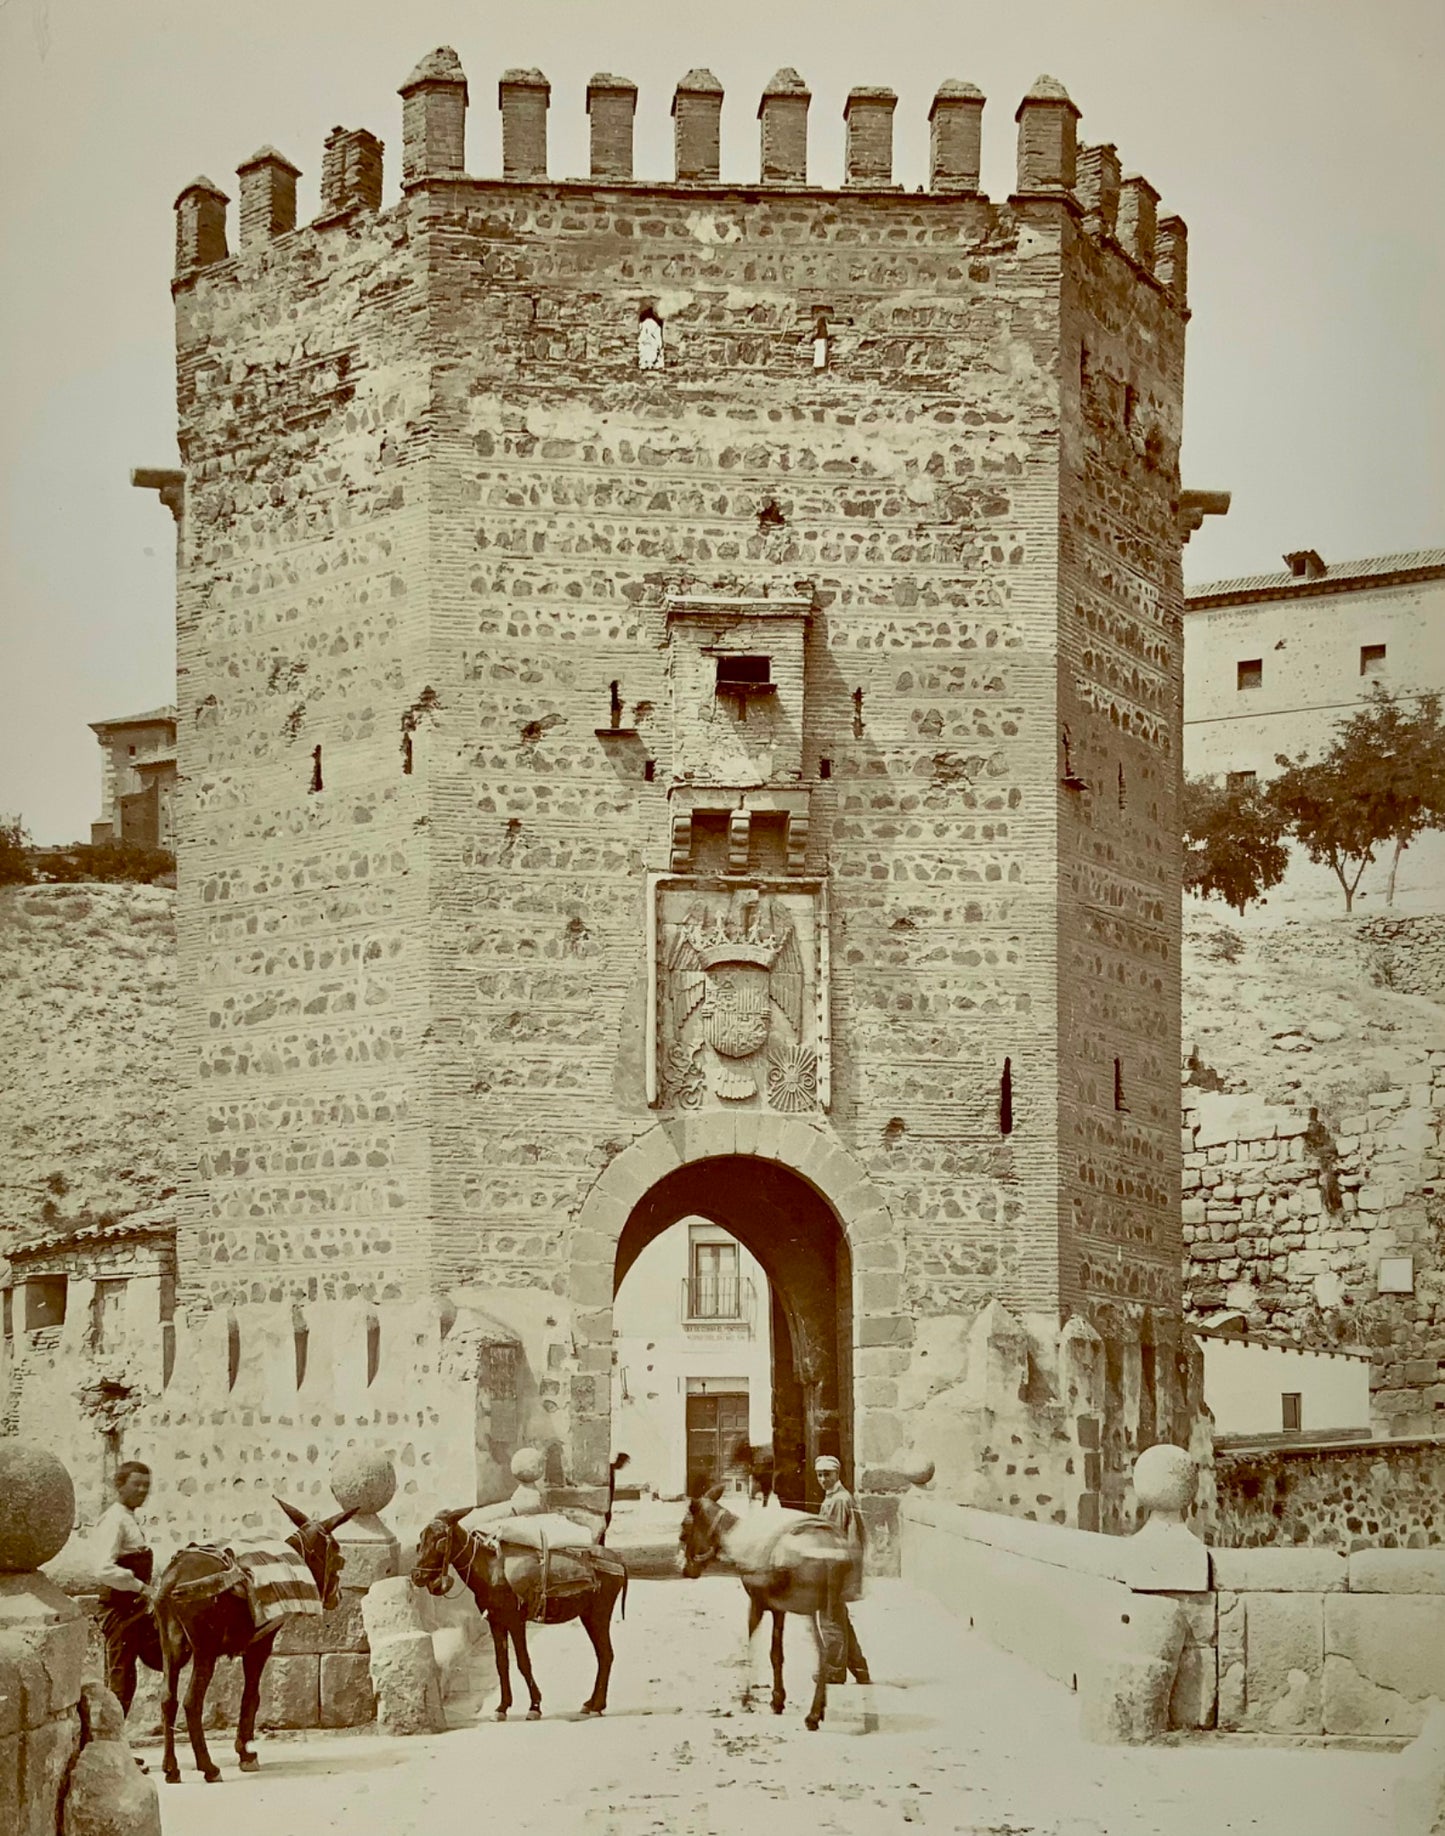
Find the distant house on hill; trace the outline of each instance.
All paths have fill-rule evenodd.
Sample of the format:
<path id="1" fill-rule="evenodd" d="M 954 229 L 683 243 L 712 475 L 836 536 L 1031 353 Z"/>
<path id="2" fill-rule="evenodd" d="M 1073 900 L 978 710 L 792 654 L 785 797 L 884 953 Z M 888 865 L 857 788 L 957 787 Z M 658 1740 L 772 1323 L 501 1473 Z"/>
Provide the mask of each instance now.
<path id="1" fill-rule="evenodd" d="M 173 797 L 176 778 L 177 709 L 172 705 L 135 715 L 90 723 L 102 750 L 102 817 L 91 825 L 91 843 L 122 842 L 146 848 L 173 848 Z"/>
<path id="2" fill-rule="evenodd" d="M 1362 708 L 1374 683 L 1406 696 L 1445 688 L 1445 547 L 1329 564 L 1313 549 L 1284 555 L 1285 571 L 1209 583 L 1187 591 L 1184 627 L 1184 762 L 1187 772 L 1223 783 L 1265 783 L 1277 774 L 1276 755 L 1319 757 L 1330 746 L 1336 724 Z M 1397 905 L 1404 911 L 1433 911 L 1445 907 L 1445 836 L 1429 832 L 1410 846 L 1401 865 Z M 1273 918 L 1330 916 L 1343 909 L 1337 883 L 1327 868 L 1298 859 L 1268 902 Z M 1356 906 L 1364 917 L 1382 911 L 1390 861 L 1383 859 L 1367 870 Z"/>

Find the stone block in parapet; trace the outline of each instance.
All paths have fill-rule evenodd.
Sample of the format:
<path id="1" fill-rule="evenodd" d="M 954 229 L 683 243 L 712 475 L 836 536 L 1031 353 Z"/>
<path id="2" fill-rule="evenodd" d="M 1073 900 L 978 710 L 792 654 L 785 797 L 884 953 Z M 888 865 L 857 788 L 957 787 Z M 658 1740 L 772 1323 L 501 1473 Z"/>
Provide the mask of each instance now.
<path id="1" fill-rule="evenodd" d="M 688 72 L 677 84 L 673 100 L 675 178 L 684 182 L 718 182 L 720 174 L 720 121 L 724 93 L 722 85 L 710 70 L 695 69 Z"/>

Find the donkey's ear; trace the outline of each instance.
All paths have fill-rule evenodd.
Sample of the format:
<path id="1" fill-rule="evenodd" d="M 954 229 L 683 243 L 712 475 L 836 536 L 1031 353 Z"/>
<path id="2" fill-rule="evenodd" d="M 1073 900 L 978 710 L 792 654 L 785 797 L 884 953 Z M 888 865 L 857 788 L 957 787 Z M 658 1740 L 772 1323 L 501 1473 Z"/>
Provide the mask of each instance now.
<path id="1" fill-rule="evenodd" d="M 477 1508 L 474 1504 L 462 1508 L 441 1510 L 438 1515 L 441 1519 L 449 1524 L 455 1525 L 462 1519 L 472 1513 Z"/>
<path id="2" fill-rule="evenodd" d="M 344 1510 L 319 1523 L 319 1528 L 330 1534 L 350 1520 L 356 1513 L 356 1506 Z"/>
<path id="3" fill-rule="evenodd" d="M 706 1496 L 708 1500 L 714 1503 L 720 1502 L 724 1492 L 725 1488 L 722 1483 L 718 1483 L 707 1491 Z"/>
<path id="4" fill-rule="evenodd" d="M 295 1526 L 299 1529 L 305 1529 L 309 1522 L 306 1514 L 277 1496 L 273 1495 L 275 1501 Z"/>

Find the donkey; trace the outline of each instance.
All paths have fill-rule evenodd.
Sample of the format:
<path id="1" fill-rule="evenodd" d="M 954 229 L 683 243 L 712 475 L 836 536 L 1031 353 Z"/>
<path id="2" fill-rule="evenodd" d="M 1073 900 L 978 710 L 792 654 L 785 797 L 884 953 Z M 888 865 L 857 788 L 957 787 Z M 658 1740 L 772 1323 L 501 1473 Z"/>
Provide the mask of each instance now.
<path id="1" fill-rule="evenodd" d="M 541 1584 L 541 1557 L 528 1550 L 505 1557 L 499 1544 L 482 1531 L 464 1531 L 460 1523 L 476 1506 L 440 1511 L 422 1530 L 411 1581 L 435 1596 L 448 1591 L 448 1571 L 454 1569 L 473 1597 L 490 1628 L 500 1692 L 495 1718 L 505 1722 L 513 1702 L 508 1651 L 511 1645 L 529 1692 L 528 1720 L 540 1719 L 543 1700 L 531 1667 L 526 1638 L 527 1600 Z M 575 1565 L 574 1580 L 547 1601 L 546 1624 L 579 1619 L 597 1655 L 597 1668 L 593 1691 L 583 1706 L 583 1715 L 601 1715 L 605 1710 L 613 1653 L 610 1631 L 611 1615 L 620 1597 L 624 1618 L 628 1575 L 622 1558 L 599 1543 L 557 1552 L 551 1560 Z"/>
<path id="2" fill-rule="evenodd" d="M 842 1534 L 820 1518 L 788 1510 L 750 1508 L 741 1517 L 721 1505 L 722 1486 L 716 1486 L 704 1495 L 692 1497 L 680 1533 L 683 1573 L 693 1580 L 717 1559 L 738 1572 L 748 1599 L 748 1674 L 742 1706 L 752 1708 L 752 1644 L 765 1613 L 771 1614 L 772 1712 L 781 1715 L 786 1701 L 783 1678 L 784 1615 L 795 1614 L 810 1620 L 818 1656 L 814 1691 L 805 1726 L 815 1732 L 825 1718 L 828 1671 L 836 1666 L 842 1623 L 840 1607 L 852 1555 Z"/>
<path id="3" fill-rule="evenodd" d="M 225 1655 L 241 1658 L 243 1686 L 235 1743 L 241 1772 L 259 1771 L 259 1759 L 252 1745 L 263 1674 L 282 1621 L 280 1615 L 257 1627 L 242 1581 L 242 1574 L 229 1550 L 193 1546 L 181 1549 L 170 1561 L 153 1591 L 153 1606 L 159 1630 L 163 1667 L 164 1780 L 180 1783 L 174 1736 L 180 1673 L 189 1662 L 191 1673 L 185 1700 L 185 1717 L 195 1764 L 207 1783 L 219 1782 L 222 1776 L 209 1755 L 204 1729 L 205 1700 L 217 1661 Z M 308 1569 L 323 1611 L 337 1606 L 344 1558 L 333 1533 L 355 1513 L 347 1509 L 319 1522 L 279 1499 L 275 1500 L 297 1529 L 286 1541 Z"/>

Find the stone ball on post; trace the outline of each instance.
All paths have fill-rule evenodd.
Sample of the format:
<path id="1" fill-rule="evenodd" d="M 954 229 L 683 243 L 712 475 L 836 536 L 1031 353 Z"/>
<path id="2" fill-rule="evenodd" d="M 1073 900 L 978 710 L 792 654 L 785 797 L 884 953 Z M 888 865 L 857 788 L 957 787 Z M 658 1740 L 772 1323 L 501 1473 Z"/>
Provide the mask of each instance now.
<path id="1" fill-rule="evenodd" d="M 909 1485 L 920 1488 L 927 1486 L 935 1476 L 936 1469 L 935 1462 L 916 1452 L 910 1450 L 898 1463 L 897 1470 Z"/>
<path id="2" fill-rule="evenodd" d="M 1132 1478 L 1136 1501 L 1141 1514 L 1182 1521 L 1195 1499 L 1198 1482 L 1197 1463 L 1187 1451 L 1172 1444 L 1160 1443 L 1144 1450 L 1135 1461 Z"/>
<path id="3" fill-rule="evenodd" d="M 331 1465 L 330 1482 L 333 1495 L 340 1508 L 353 1510 L 360 1516 L 374 1516 L 392 1502 L 397 1489 L 397 1478 L 393 1462 L 387 1454 L 359 1447 L 341 1449 L 334 1457 Z"/>
<path id="4" fill-rule="evenodd" d="M 544 1455 L 536 1448 L 524 1447 L 515 1453 L 510 1463 L 510 1471 L 520 1484 L 539 1486 L 545 1474 L 546 1464 Z"/>
<path id="5" fill-rule="evenodd" d="M 75 1523 L 75 1496 L 71 1478 L 64 1464 L 51 1452 L 28 1442 L 0 1440 L 0 1496 L 6 1503 L 0 1518 L 0 1573 L 23 1573 L 35 1570 L 58 1554 L 68 1540 Z"/>

